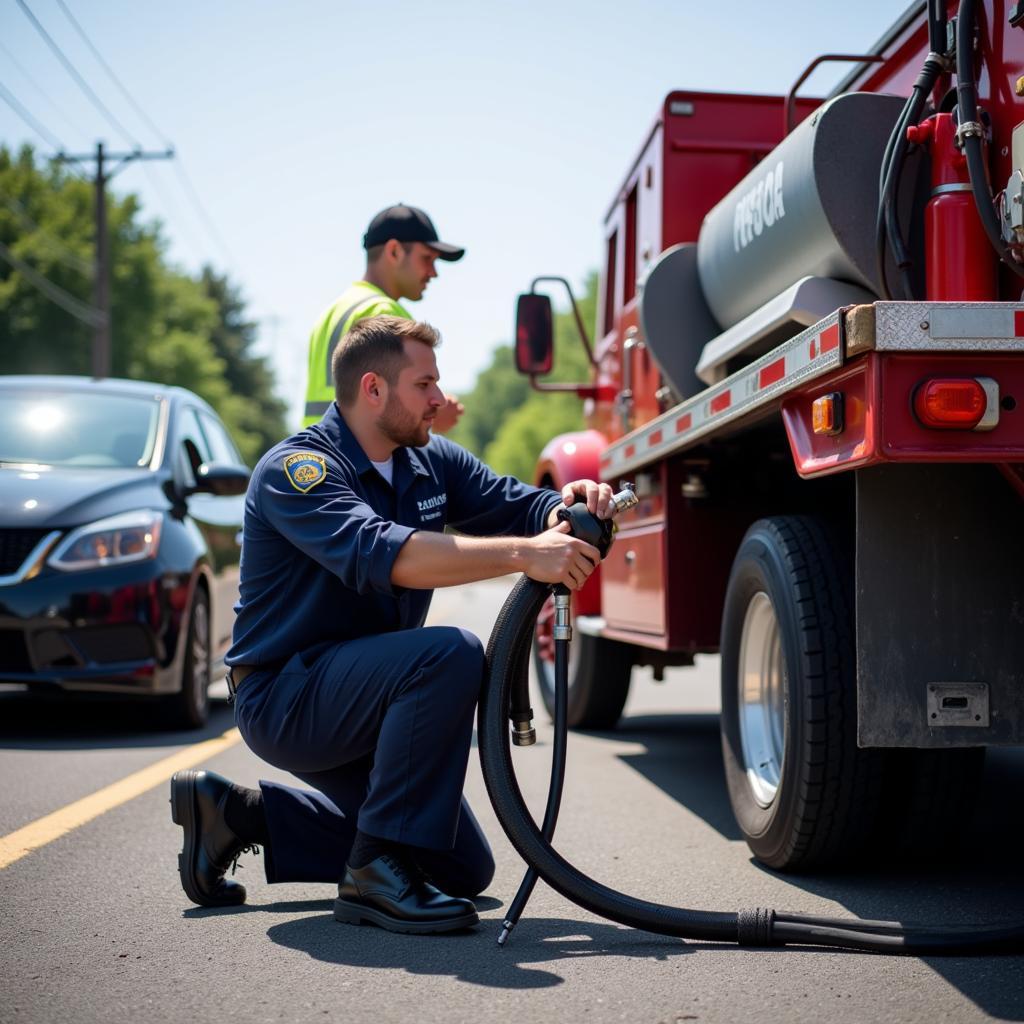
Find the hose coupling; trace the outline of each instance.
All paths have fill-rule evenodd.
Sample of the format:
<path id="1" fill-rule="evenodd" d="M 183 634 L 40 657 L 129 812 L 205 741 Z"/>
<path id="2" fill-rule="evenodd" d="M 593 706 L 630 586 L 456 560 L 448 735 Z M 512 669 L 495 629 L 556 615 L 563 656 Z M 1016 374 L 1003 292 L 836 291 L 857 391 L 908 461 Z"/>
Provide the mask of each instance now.
<path id="1" fill-rule="evenodd" d="M 560 593 L 556 592 L 554 596 L 555 618 L 553 629 L 553 637 L 555 641 L 563 640 L 572 641 L 572 629 L 570 619 L 570 597 L 568 593 Z"/>
<path id="2" fill-rule="evenodd" d="M 536 744 L 536 731 L 533 726 L 532 717 L 532 711 L 531 709 L 526 717 L 513 717 L 511 735 L 513 745 L 518 746 L 529 746 Z"/>
<path id="3" fill-rule="evenodd" d="M 986 134 L 985 126 L 979 121 L 966 121 L 958 124 L 954 137 L 954 142 L 958 149 L 963 149 L 965 138 L 975 137 L 980 139 L 984 139 Z"/>
<path id="4" fill-rule="evenodd" d="M 626 510 L 638 504 L 638 499 L 631 484 L 627 484 L 624 488 L 613 496 L 612 500 L 614 507 L 614 514 L 617 515 Z"/>

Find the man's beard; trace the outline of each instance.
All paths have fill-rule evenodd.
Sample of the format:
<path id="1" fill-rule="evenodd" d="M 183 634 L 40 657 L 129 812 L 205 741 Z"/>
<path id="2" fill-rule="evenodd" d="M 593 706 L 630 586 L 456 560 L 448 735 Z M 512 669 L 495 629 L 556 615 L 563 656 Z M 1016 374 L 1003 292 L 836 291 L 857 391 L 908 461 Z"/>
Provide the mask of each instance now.
<path id="1" fill-rule="evenodd" d="M 390 392 L 385 407 L 378 421 L 378 428 L 388 439 L 397 445 L 411 447 L 421 447 L 429 441 L 429 432 L 426 423 L 409 412 L 400 401 L 395 393 Z"/>

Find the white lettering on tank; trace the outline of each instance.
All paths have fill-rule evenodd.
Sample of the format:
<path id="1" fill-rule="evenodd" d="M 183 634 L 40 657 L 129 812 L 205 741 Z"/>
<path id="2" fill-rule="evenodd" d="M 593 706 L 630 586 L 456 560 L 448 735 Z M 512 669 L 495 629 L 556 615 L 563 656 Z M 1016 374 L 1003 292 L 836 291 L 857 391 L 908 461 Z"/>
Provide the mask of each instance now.
<path id="1" fill-rule="evenodd" d="M 775 221 L 774 190 L 774 171 L 770 171 L 764 182 L 764 190 L 762 195 L 763 213 L 764 222 L 766 227 L 770 227 Z"/>
<path id="2" fill-rule="evenodd" d="M 734 212 L 733 239 L 736 253 L 746 247 L 751 241 L 780 220 L 785 214 L 783 199 L 783 162 L 779 161 L 771 170 L 754 185 L 749 188 L 737 202 Z"/>

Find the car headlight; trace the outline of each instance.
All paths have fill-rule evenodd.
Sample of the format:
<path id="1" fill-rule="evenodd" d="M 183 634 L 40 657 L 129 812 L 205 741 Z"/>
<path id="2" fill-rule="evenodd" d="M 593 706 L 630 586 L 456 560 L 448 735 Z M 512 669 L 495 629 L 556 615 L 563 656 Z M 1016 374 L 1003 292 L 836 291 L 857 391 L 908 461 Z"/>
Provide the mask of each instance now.
<path id="1" fill-rule="evenodd" d="M 164 515 L 156 510 L 139 510 L 113 516 L 75 529 L 59 544 L 48 560 L 49 565 L 59 570 L 72 571 L 119 565 L 154 558 L 158 551 Z"/>

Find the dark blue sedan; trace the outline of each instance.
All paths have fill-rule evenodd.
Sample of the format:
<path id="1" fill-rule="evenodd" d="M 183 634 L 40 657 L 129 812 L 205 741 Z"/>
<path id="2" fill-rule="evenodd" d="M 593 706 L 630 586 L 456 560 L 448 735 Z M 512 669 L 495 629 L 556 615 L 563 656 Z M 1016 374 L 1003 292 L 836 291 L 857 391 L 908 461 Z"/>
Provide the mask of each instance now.
<path id="1" fill-rule="evenodd" d="M 207 720 L 209 684 L 224 674 L 223 656 L 229 646 L 237 594 L 244 493 L 250 474 L 223 424 L 208 404 L 187 390 L 148 383 L 55 376 L 0 376 L 0 683 L 21 683 L 36 688 L 160 696 L 168 706 L 168 723 L 197 728 Z"/>

